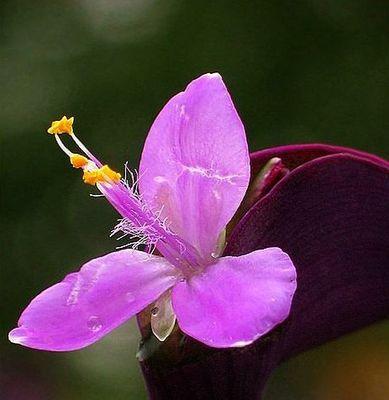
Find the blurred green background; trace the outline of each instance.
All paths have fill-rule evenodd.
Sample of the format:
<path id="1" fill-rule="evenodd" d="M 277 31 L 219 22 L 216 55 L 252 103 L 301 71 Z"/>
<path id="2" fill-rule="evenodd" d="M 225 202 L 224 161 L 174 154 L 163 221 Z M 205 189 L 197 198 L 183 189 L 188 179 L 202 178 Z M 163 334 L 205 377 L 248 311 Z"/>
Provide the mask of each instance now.
<path id="1" fill-rule="evenodd" d="M 15 325 L 20 312 L 33 296 L 91 258 L 112 251 L 118 243 L 108 235 L 118 217 L 103 199 L 90 199 L 91 188 L 82 184 L 79 175 L 45 132 L 51 121 L 64 114 L 76 116 L 75 130 L 95 153 L 119 171 L 127 160 L 132 168 L 137 167 L 143 143 L 152 121 L 165 102 L 194 78 L 205 72 L 220 71 L 228 86 L 246 127 L 251 150 L 282 144 L 301 142 L 325 142 L 355 147 L 384 156 L 389 144 L 389 2 L 381 0 L 229 1 L 129 0 L 1 1 L 0 71 L 2 105 L 0 109 L 2 229 L 1 284 L 1 326 L 2 384 L 0 398 L 8 400 L 144 399 L 146 395 L 135 357 L 138 333 L 132 321 L 98 343 L 84 350 L 71 353 L 51 353 L 35 351 L 9 344 L 5 335 Z M 389 326 L 387 322 L 366 329 L 298 357 L 282 366 L 271 379 L 266 399 L 308 399 L 327 400 L 360 399 L 383 400 L 389 398 Z"/>

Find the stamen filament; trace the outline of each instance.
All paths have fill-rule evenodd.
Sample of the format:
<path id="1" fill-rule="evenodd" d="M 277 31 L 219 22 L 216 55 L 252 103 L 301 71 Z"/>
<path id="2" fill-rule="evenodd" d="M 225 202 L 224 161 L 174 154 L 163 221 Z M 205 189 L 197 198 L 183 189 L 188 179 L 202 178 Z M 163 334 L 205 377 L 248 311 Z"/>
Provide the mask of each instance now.
<path id="1" fill-rule="evenodd" d="M 87 155 L 89 159 L 91 159 L 98 167 L 102 167 L 103 164 L 90 152 L 87 148 L 77 137 L 74 132 L 73 133 L 71 136 L 74 141 L 79 148 Z"/>
<path id="2" fill-rule="evenodd" d="M 58 145 L 61 149 L 68 157 L 72 157 L 73 155 L 73 154 L 64 144 L 60 138 L 58 134 L 54 134 L 55 139 Z"/>
<path id="3" fill-rule="evenodd" d="M 81 151 L 85 153 L 88 157 L 91 160 L 95 163 L 97 167 L 102 167 L 103 165 L 87 148 L 77 137 L 74 132 L 74 131 L 71 132 L 73 133 L 69 135 L 74 141 Z M 68 157 L 71 157 L 75 154 L 69 150 L 62 141 L 59 136 L 59 134 L 55 133 L 54 135 L 57 143 L 61 149 Z"/>

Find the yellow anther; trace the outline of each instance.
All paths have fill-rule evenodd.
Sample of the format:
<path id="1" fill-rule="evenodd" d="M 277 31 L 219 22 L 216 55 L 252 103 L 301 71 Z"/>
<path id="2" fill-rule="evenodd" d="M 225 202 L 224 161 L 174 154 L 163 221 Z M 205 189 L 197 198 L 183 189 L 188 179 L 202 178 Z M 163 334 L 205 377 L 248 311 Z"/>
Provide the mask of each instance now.
<path id="1" fill-rule="evenodd" d="M 89 161 L 87 158 L 79 154 L 74 154 L 70 157 L 70 161 L 73 167 L 76 168 L 81 168 L 87 165 Z"/>
<path id="2" fill-rule="evenodd" d="M 91 185 L 95 185 L 99 180 L 99 170 L 97 170 L 89 171 L 85 170 L 83 176 L 83 182 Z"/>
<path id="3" fill-rule="evenodd" d="M 117 172 L 111 169 L 108 165 L 105 165 L 99 169 L 100 173 L 104 181 L 106 181 L 108 177 L 108 179 L 117 183 L 118 182 L 119 182 L 121 177 L 120 173 Z"/>
<path id="4" fill-rule="evenodd" d="M 65 133 L 72 134 L 73 132 L 73 127 L 74 117 L 69 118 L 69 120 L 66 116 L 62 116 L 61 120 L 55 121 L 53 121 L 50 128 L 48 128 L 47 132 L 51 134 L 58 134 Z"/>
<path id="5" fill-rule="evenodd" d="M 84 182 L 88 184 L 94 185 L 99 182 L 102 183 L 109 183 L 113 182 L 117 183 L 120 181 L 121 175 L 118 173 L 114 171 L 106 165 L 104 165 L 104 166 L 98 169 L 90 171 L 86 170 L 84 171 L 83 178 Z"/>

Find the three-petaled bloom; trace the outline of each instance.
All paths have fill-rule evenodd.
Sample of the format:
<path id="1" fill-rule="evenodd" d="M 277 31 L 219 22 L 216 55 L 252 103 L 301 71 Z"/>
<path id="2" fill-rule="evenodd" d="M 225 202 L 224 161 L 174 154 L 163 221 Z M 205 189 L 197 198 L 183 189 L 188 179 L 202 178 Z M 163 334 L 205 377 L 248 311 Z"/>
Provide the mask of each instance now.
<path id="1" fill-rule="evenodd" d="M 63 281 L 45 290 L 34 299 L 22 314 L 18 327 L 10 332 L 10 341 L 34 348 L 57 351 L 75 350 L 93 343 L 155 301 L 151 319 L 158 337 L 162 340 L 170 333 L 176 317 L 179 326 L 184 333 L 210 346 L 217 347 L 239 347 L 250 343 L 266 333 L 288 316 L 296 284 L 296 271 L 288 255 L 278 248 L 268 248 L 237 257 L 222 256 L 225 229 L 241 202 L 249 184 L 250 172 L 249 156 L 244 129 L 227 90 L 219 74 L 206 74 L 190 83 L 185 90 L 172 98 L 157 117 L 148 135 L 141 159 L 139 176 L 130 183 L 95 157 L 80 141 L 73 132 L 73 119 L 64 118 L 54 122 L 49 130 L 76 169 L 82 167 L 84 182 L 94 184 L 123 217 L 114 231 L 140 238 L 138 242 L 155 246 L 161 256 L 146 253 L 133 249 L 120 250 L 89 261 L 78 272 L 67 275 Z M 74 154 L 67 148 L 59 137 L 60 133 L 68 133 L 86 156 Z"/>

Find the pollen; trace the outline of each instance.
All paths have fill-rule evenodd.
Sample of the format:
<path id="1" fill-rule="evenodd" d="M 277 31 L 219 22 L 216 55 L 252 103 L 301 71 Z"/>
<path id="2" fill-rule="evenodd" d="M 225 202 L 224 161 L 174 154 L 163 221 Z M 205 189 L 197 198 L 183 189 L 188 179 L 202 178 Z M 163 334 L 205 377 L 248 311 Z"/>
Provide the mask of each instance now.
<path id="1" fill-rule="evenodd" d="M 65 116 L 63 116 L 60 120 L 54 121 L 52 123 L 50 127 L 51 128 L 48 128 L 47 132 L 51 134 L 60 134 L 64 133 L 73 134 L 73 127 L 74 117 L 69 118 L 69 119 Z"/>
<path id="2" fill-rule="evenodd" d="M 91 185 L 95 185 L 98 181 L 99 183 L 99 170 L 97 170 L 89 171 L 85 170 L 83 176 L 83 182 Z"/>
<path id="3" fill-rule="evenodd" d="M 74 154 L 70 157 L 70 161 L 73 167 L 76 168 L 81 168 L 85 167 L 88 164 L 89 160 L 85 157 L 79 154 Z"/>
<path id="4" fill-rule="evenodd" d="M 91 185 L 95 185 L 97 183 L 113 183 L 111 182 L 117 183 L 120 181 L 121 175 L 115 171 L 111 169 L 108 165 L 104 165 L 104 166 L 98 169 L 89 171 L 90 170 L 84 170 L 83 178 L 84 182 Z"/>
<path id="5" fill-rule="evenodd" d="M 116 183 L 120 181 L 121 176 L 120 173 L 117 172 L 111 169 L 108 165 L 105 165 L 99 169 L 100 173 L 104 180 L 107 178 L 112 181 L 116 182 Z"/>

